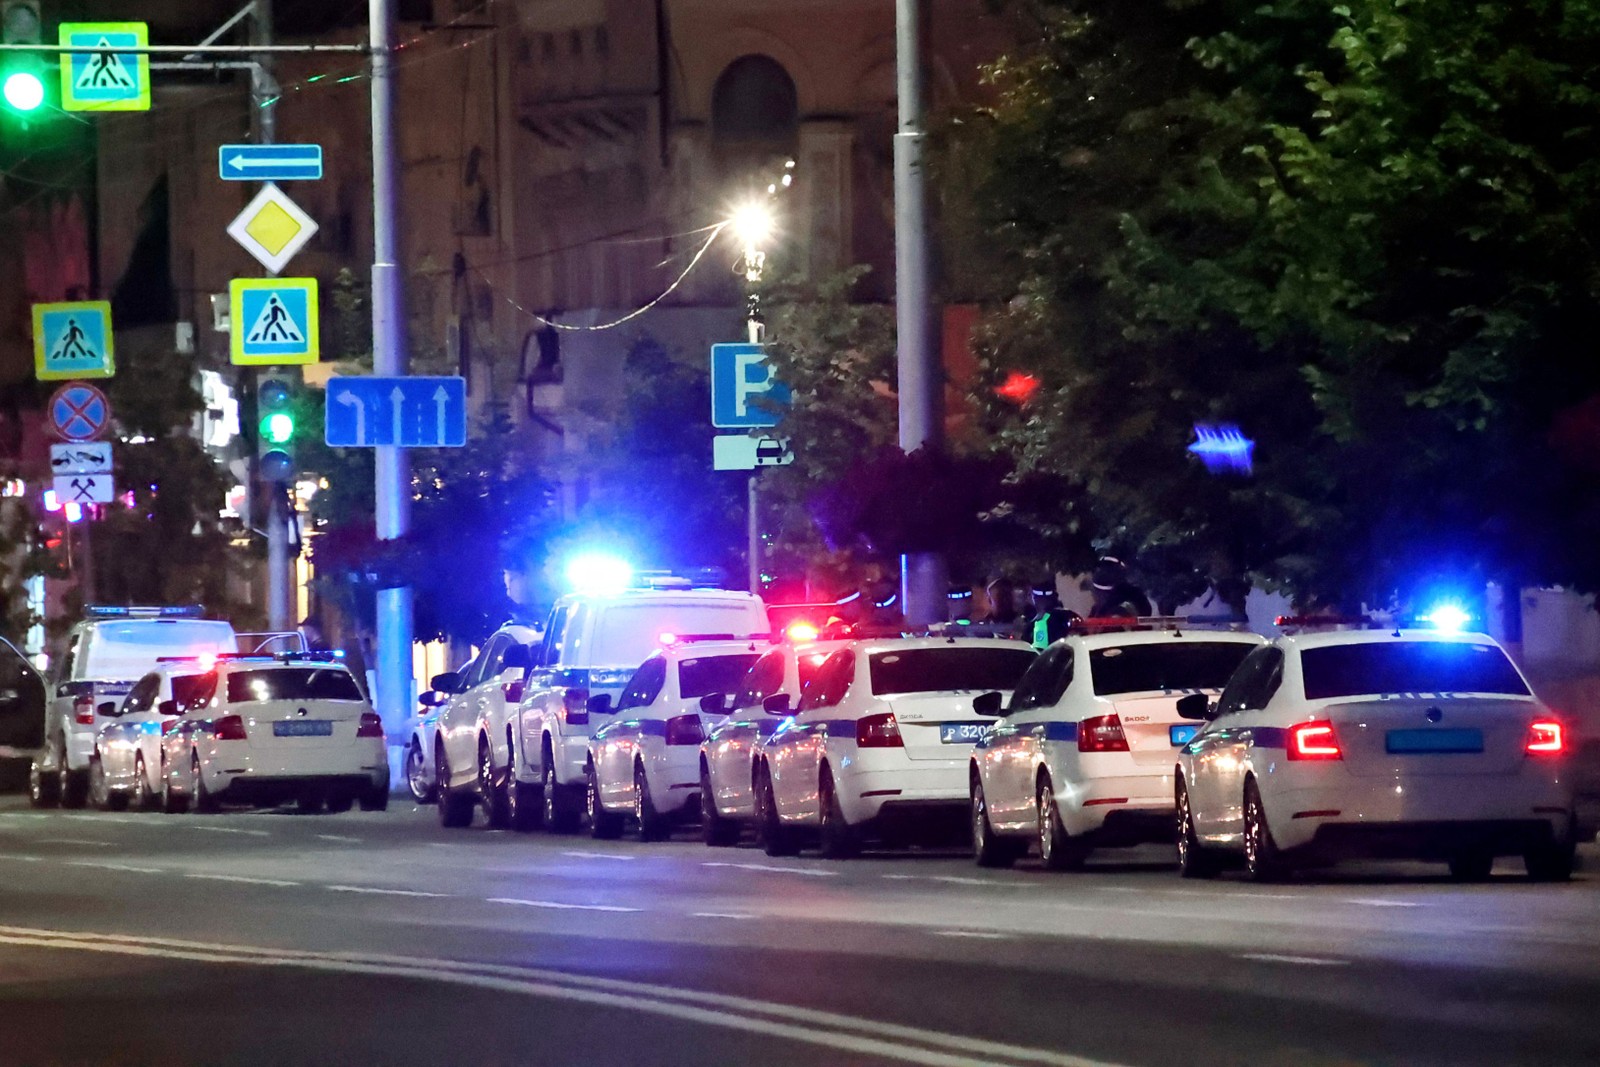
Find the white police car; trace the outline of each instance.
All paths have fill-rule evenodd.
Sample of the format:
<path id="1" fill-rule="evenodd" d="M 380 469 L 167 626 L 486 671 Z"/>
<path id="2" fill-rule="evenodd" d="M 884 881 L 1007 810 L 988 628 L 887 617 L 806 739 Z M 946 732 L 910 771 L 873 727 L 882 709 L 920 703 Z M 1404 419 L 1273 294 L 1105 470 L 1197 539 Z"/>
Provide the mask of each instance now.
<path id="1" fill-rule="evenodd" d="M 756 775 L 757 828 L 768 855 L 789 855 L 798 848 L 797 832 L 816 829 L 824 856 L 841 857 L 852 855 L 868 832 L 926 830 L 943 816 L 963 816 L 968 801 L 967 768 L 972 746 L 990 729 L 994 717 L 976 714 L 972 699 L 982 692 L 1011 690 L 1035 658 L 1035 649 L 1018 641 L 924 637 L 858 641 L 830 654 L 803 692 L 798 711 L 764 742 Z"/>
<path id="2" fill-rule="evenodd" d="M 593 837 L 610 839 L 620 834 L 625 815 L 636 819 L 641 840 L 659 840 L 667 835 L 674 821 L 700 806 L 699 752 L 709 728 L 724 718 L 727 702 L 768 643 L 764 634 L 759 642 L 697 641 L 679 638 L 644 661 L 618 698 L 613 717 L 590 741 L 587 774 L 587 812 Z"/>
<path id="3" fill-rule="evenodd" d="M 1356 856 L 1440 860 L 1462 881 L 1487 878 L 1496 856 L 1520 855 L 1534 880 L 1565 880 L 1573 870 L 1576 835 L 1570 757 L 1573 747 L 1569 724 L 1534 697 L 1525 679 L 1500 646 L 1488 635 L 1388 629 L 1314 630 L 1307 626 L 1251 653 L 1211 708 L 1201 696 L 1185 698 L 1181 710 L 1206 722 L 1176 758 L 1180 873 L 1194 878 L 1212 875 L 1229 854 L 1241 855 L 1250 878 L 1275 879 L 1296 866 Z"/>
<path id="4" fill-rule="evenodd" d="M 161 745 L 163 734 L 177 723 L 182 713 L 211 699 L 215 686 L 209 659 L 167 664 L 141 677 L 118 706 L 97 708 L 97 714 L 110 721 L 97 733 L 90 766 L 90 801 L 101 810 L 122 810 L 135 800 L 141 809 L 152 810 L 159 806 L 161 787 Z"/>
<path id="5" fill-rule="evenodd" d="M 969 797 L 975 859 L 980 866 L 1008 866 L 1036 842 L 1043 865 L 1050 870 L 1079 867 L 1093 849 L 1172 840 L 1174 820 L 1173 760 L 1175 751 L 1193 737 L 1199 727 L 1179 716 L 1177 698 L 1196 692 L 1216 696 L 1243 659 L 1266 639 L 1254 634 L 1197 629 L 1184 619 L 1088 620 L 1073 624 L 1089 631 L 1049 645 L 1019 683 L 995 728 L 975 746 L 971 759 Z M 974 702 L 980 712 L 1001 714 L 999 694 L 988 694 Z"/>
<path id="6" fill-rule="evenodd" d="M 764 653 L 749 670 L 732 699 L 727 716 L 711 728 L 700 750 L 700 806 L 703 840 L 714 848 L 736 844 L 744 824 L 756 818 L 755 774 L 762 745 L 796 709 L 802 691 L 826 657 L 845 643 L 836 641 L 797 644 L 787 640 Z M 806 636 L 815 637 L 815 629 L 808 626 Z"/>

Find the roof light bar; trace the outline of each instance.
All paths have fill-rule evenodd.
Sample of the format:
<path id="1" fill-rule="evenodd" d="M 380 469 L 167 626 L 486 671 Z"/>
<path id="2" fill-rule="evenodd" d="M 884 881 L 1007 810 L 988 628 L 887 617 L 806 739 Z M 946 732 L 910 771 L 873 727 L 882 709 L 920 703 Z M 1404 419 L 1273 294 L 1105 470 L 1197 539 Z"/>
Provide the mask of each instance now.
<path id="1" fill-rule="evenodd" d="M 202 605 L 165 606 L 89 605 L 84 610 L 86 615 L 99 618 L 144 617 L 200 618 L 204 616 L 204 609 Z"/>

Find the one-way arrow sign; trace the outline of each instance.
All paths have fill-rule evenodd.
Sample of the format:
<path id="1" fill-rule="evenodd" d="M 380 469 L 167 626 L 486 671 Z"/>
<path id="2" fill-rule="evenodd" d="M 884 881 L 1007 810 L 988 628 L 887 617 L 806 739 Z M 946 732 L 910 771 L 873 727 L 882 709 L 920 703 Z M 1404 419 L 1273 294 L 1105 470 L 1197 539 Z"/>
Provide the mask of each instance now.
<path id="1" fill-rule="evenodd" d="M 219 173 L 222 180 L 243 181 L 265 181 L 316 180 L 323 178 L 323 153 L 321 145 L 311 144 L 234 144 L 219 146 Z"/>

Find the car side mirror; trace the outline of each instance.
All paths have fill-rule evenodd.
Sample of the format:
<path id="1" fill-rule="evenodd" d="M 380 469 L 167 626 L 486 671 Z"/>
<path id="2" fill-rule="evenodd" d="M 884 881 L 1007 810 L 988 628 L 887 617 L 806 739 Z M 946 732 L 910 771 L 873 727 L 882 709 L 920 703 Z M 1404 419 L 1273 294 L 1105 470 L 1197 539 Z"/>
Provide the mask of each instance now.
<path id="1" fill-rule="evenodd" d="M 611 713 L 612 704 L 612 694 L 601 693 L 590 696 L 585 704 L 590 714 L 603 715 Z"/>
<path id="2" fill-rule="evenodd" d="M 1004 696 L 1000 691 L 991 691 L 982 694 L 973 699 L 972 706 L 975 714 L 986 717 L 999 717 L 1002 713 Z"/>
<path id="3" fill-rule="evenodd" d="M 722 693 L 710 693 L 701 697 L 699 703 L 700 710 L 705 714 L 714 715 L 721 715 L 725 713 L 727 708 L 727 695 Z"/>
<path id="4" fill-rule="evenodd" d="M 158 713 L 164 716 L 175 716 L 179 714 L 179 709 L 175 700 L 169 699 L 160 702 L 157 706 Z"/>
<path id="5" fill-rule="evenodd" d="M 1182 718 L 1187 720 L 1204 721 L 1211 719 L 1211 707 L 1209 699 L 1205 694 L 1195 693 L 1179 698 L 1176 703 L 1176 712 Z"/>
<path id="6" fill-rule="evenodd" d="M 435 675 L 430 681 L 430 687 L 442 694 L 453 694 L 461 691 L 464 679 L 460 673 L 451 671 Z"/>
<path id="7" fill-rule="evenodd" d="M 447 695 L 435 689 L 430 689 L 420 694 L 418 700 L 421 705 L 427 707 L 441 707 L 449 701 Z"/>
<path id="8" fill-rule="evenodd" d="M 502 659 L 501 668 L 502 673 L 512 670 L 522 670 L 527 668 L 531 661 L 530 650 L 527 645 L 513 645 L 507 649 Z"/>
<path id="9" fill-rule="evenodd" d="M 121 714 L 116 703 L 108 701 L 99 704 L 96 708 L 96 713 L 101 716 L 110 717 L 115 717 Z"/>
<path id="10" fill-rule="evenodd" d="M 762 703 L 763 710 L 768 714 L 783 715 L 790 713 L 792 705 L 792 696 L 788 693 L 778 693 L 766 698 Z"/>

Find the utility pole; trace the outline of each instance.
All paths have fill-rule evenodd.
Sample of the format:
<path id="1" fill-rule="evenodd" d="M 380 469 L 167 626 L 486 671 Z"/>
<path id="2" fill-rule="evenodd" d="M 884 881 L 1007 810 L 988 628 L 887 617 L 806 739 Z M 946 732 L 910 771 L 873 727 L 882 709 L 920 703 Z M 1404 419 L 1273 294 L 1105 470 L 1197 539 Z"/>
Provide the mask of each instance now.
<path id="1" fill-rule="evenodd" d="M 374 238 L 371 297 L 375 375 L 403 376 L 409 372 L 397 235 L 397 150 L 395 131 L 393 60 L 395 25 L 393 0 L 369 0 Z M 376 684 L 377 708 L 389 738 L 401 738 L 412 707 L 413 590 L 409 587 L 383 588 L 376 592 L 377 657 Z M 375 458 L 376 531 L 380 541 L 401 538 L 408 531 L 411 505 L 410 466 L 406 452 L 398 446 L 379 446 Z M 391 768 L 398 749 L 391 744 Z"/>
<path id="2" fill-rule="evenodd" d="M 288 486 L 274 480 L 258 477 L 257 484 L 266 497 L 267 569 L 267 600 L 268 630 L 287 631 L 293 628 L 288 525 L 292 518 L 288 505 Z M 263 52 L 253 55 L 251 70 L 252 133 L 257 144 L 273 144 L 276 137 L 275 109 L 278 89 L 273 70 L 275 59 L 271 52 Z M 268 48 L 274 44 L 274 18 L 272 0 L 252 0 L 249 10 L 249 44 Z M 232 329 L 250 329 L 247 323 L 232 323 Z"/>
<path id="3" fill-rule="evenodd" d="M 931 262 L 925 197 L 922 63 L 920 46 L 921 10 L 920 0 L 896 0 L 898 128 L 894 141 L 894 178 L 899 442 L 903 452 L 939 448 L 943 442 L 942 408 L 943 374 L 938 325 L 931 290 Z M 944 559 L 939 553 L 921 552 L 901 556 L 902 603 L 908 623 L 921 624 L 945 621 L 946 572 Z"/>

